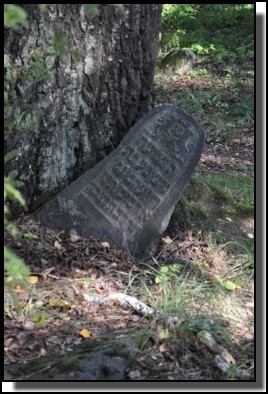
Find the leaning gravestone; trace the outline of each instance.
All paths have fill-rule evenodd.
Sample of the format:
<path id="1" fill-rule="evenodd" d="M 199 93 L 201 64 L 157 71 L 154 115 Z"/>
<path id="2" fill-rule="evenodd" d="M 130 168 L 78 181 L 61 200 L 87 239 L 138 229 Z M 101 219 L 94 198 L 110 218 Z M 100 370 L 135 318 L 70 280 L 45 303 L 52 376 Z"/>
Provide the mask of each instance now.
<path id="1" fill-rule="evenodd" d="M 82 236 L 94 236 L 104 241 L 109 241 L 129 252 L 136 259 L 148 257 L 155 252 L 160 238 L 168 224 L 176 202 L 180 199 L 184 188 L 199 161 L 203 148 L 205 132 L 191 116 L 176 106 L 169 104 L 165 104 L 156 108 L 142 118 L 133 126 L 117 148 L 104 159 L 81 176 L 38 211 L 34 216 L 46 226 L 67 230 L 74 229 Z"/>

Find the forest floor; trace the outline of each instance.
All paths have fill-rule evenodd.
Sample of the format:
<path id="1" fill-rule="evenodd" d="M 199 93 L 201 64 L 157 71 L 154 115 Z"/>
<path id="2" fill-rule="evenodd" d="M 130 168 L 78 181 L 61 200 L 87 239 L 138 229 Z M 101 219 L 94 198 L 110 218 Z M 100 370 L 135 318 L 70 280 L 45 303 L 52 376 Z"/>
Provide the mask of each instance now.
<path id="1" fill-rule="evenodd" d="M 177 205 L 170 224 L 165 233 L 157 257 L 143 264 L 136 265 L 125 253 L 102 240 L 80 238 L 41 226 L 28 215 L 19 218 L 15 223 L 19 231 L 16 239 L 5 233 L 5 243 L 27 263 L 31 273 L 27 287 L 19 286 L 6 293 L 5 308 L 5 367 L 24 365 L 46 359 L 52 360 L 71 351 L 83 343 L 99 343 L 105 339 L 131 333 L 138 344 L 138 355 L 124 372 L 127 380 L 254 380 L 254 218 L 253 202 L 254 150 L 253 117 L 251 105 L 253 98 L 253 78 L 228 79 L 224 76 L 211 77 L 197 72 L 183 77 L 176 76 L 158 75 L 156 79 L 156 104 L 167 102 L 178 105 L 193 115 L 207 132 L 207 139 L 202 157 L 191 181 L 186 189 L 182 200 Z M 84 293 L 99 296 L 106 296 L 114 292 L 123 293 L 134 297 L 162 313 L 157 318 L 144 316 L 131 309 L 124 309 L 116 299 L 111 299 L 107 305 L 89 302 L 83 297 Z M 40 366 L 34 371 L 13 373 L 11 368 L 6 368 L 5 379 L 33 380 L 44 368 Z M 51 360 L 44 369 L 52 374 L 46 379 L 57 380 Z M 178 324 L 170 324 L 169 314 L 179 316 Z M 68 369 L 69 379 L 76 379 L 73 370 Z M 114 380 L 107 371 L 107 379 Z M 229 360 L 224 360 L 224 354 Z"/>

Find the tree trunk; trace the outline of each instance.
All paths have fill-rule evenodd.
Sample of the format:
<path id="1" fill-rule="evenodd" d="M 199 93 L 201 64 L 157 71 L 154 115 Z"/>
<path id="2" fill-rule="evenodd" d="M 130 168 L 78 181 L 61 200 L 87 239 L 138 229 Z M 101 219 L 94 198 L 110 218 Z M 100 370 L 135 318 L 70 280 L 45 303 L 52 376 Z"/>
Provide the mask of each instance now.
<path id="1" fill-rule="evenodd" d="M 94 16 L 86 14 L 83 4 L 50 4 L 45 12 L 40 11 L 37 4 L 23 5 L 28 14 L 29 28 L 17 31 L 5 29 L 5 53 L 9 56 L 15 76 L 11 97 L 12 112 L 8 117 L 15 116 L 16 120 L 23 114 L 21 121 L 16 123 L 6 142 L 6 152 L 16 148 L 16 157 L 6 167 L 6 171 L 16 167 L 24 184 L 22 191 L 32 211 L 44 203 L 84 172 L 93 166 L 116 147 L 133 123 L 152 107 L 153 76 L 156 57 L 158 33 L 160 26 L 161 4 L 132 4 L 124 5 L 124 12 L 113 5 L 98 5 L 98 13 Z M 63 48 L 61 56 L 56 50 Z"/>

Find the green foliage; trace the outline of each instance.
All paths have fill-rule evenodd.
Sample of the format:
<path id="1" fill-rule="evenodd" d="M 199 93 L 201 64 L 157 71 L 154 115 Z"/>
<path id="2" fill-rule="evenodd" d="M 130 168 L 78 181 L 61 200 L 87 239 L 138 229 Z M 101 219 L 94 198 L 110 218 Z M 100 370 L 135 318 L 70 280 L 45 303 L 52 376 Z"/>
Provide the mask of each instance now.
<path id="1" fill-rule="evenodd" d="M 49 4 L 39 4 L 39 7 L 41 11 L 46 11 Z"/>
<path id="2" fill-rule="evenodd" d="M 44 81 L 51 80 L 51 72 L 54 62 L 48 61 L 51 60 L 51 55 L 46 51 L 43 48 L 37 47 L 30 51 L 29 55 L 28 62 L 24 65 L 23 70 L 18 79 L 24 83 L 37 84 Z"/>
<path id="3" fill-rule="evenodd" d="M 84 8 L 86 15 L 92 17 L 96 15 L 98 11 L 98 4 L 84 4 Z"/>
<path id="4" fill-rule="evenodd" d="M 91 282 L 93 282 L 91 278 L 85 278 L 84 283 L 83 281 L 83 286 L 86 287 L 87 287 L 93 283 Z"/>
<path id="5" fill-rule="evenodd" d="M 162 28 L 163 36 L 161 44 L 161 47 L 164 52 L 169 51 L 173 49 L 180 48 L 184 47 L 185 37 L 188 33 L 188 30 L 193 31 L 197 29 L 199 23 L 196 17 L 197 12 L 196 8 L 192 5 L 188 4 L 167 4 L 163 6 L 162 23 Z"/>
<path id="6" fill-rule="evenodd" d="M 178 29 L 188 29 L 192 28 L 195 29 L 198 22 L 196 16 L 198 11 L 194 5 L 186 4 L 165 4 L 163 8 L 163 18 L 162 25 L 163 31 L 178 31 Z"/>
<path id="7" fill-rule="evenodd" d="M 17 94 L 12 89 L 12 83 L 16 74 L 16 70 L 12 66 L 9 56 L 5 53 L 4 58 L 5 75 L 4 86 L 5 121 L 4 130 L 5 139 L 14 127 L 19 127 L 21 121 L 23 116 L 19 110 L 14 110 L 14 106 L 11 104 Z M 16 180 L 17 171 L 13 171 L 6 177 L 4 177 L 4 222 L 5 230 L 10 232 L 14 237 L 17 231 L 15 226 L 9 221 L 8 217 L 10 213 L 10 209 L 8 205 L 9 201 L 18 203 L 26 209 L 26 203 L 20 192 L 17 188 L 19 184 Z M 4 257 L 5 283 L 9 286 L 25 281 L 29 273 L 28 269 L 21 258 L 20 258 L 12 251 L 8 247 L 4 246 Z M 13 4 L 4 4 L 4 23 L 5 27 L 9 27 L 16 30 L 21 26 L 28 28 L 27 15 L 21 7 Z M 4 158 L 5 164 L 15 157 L 16 152 L 14 150 L 7 153 Z"/>
<path id="8" fill-rule="evenodd" d="M 61 55 L 65 54 L 68 48 L 68 46 L 66 42 L 67 41 L 62 38 L 62 34 L 60 32 L 56 32 L 53 39 L 53 48 L 54 48 L 56 53 L 60 55 Z"/>
<path id="9" fill-rule="evenodd" d="M 46 312 L 45 311 L 41 311 L 37 310 L 35 306 L 33 304 L 33 307 L 34 309 L 28 312 L 27 316 L 32 317 L 34 322 L 39 326 L 44 325 L 48 320 L 51 316 Z M 38 309 L 40 309 L 39 307 Z"/>
<path id="10" fill-rule="evenodd" d="M 25 11 L 20 6 L 13 4 L 4 4 L 4 26 L 7 27 L 12 28 L 16 30 L 18 29 L 22 26 L 27 28 L 28 26 L 27 15 Z"/>
<path id="11" fill-rule="evenodd" d="M 26 206 L 25 200 L 23 198 L 20 192 L 13 186 L 11 181 L 9 177 L 4 177 L 4 201 L 9 200 L 13 201 L 18 202 L 24 207 Z"/>
<path id="12" fill-rule="evenodd" d="M 25 238 L 32 239 L 38 239 L 38 235 L 35 234 L 30 231 L 29 231 L 25 233 L 24 236 Z"/>
<path id="13" fill-rule="evenodd" d="M 17 284 L 25 281 L 25 280 L 29 275 L 29 270 L 24 263 L 22 259 L 18 257 L 15 253 L 5 246 L 4 247 L 4 251 L 5 271 L 5 284 Z"/>
<path id="14" fill-rule="evenodd" d="M 215 274 L 215 279 L 226 289 L 232 291 L 236 289 L 237 287 L 237 286 L 234 282 L 227 280 L 225 282 L 225 280 L 220 277 L 222 276 L 216 275 Z"/>
<path id="15" fill-rule="evenodd" d="M 216 109 L 217 108 L 221 109 L 222 105 L 222 97 L 218 94 L 208 90 L 206 91 L 193 91 L 189 90 L 185 92 L 185 96 L 180 98 L 180 101 L 177 103 L 181 106 L 186 110 L 196 113 L 202 113 L 203 111 L 207 111 L 207 109 L 212 107 Z M 208 74 L 205 69 L 203 75 Z"/>
<path id="16" fill-rule="evenodd" d="M 4 157 L 4 164 L 8 163 L 11 160 L 16 156 L 16 150 L 12 150 L 8 152 L 7 152 Z"/>
<path id="17" fill-rule="evenodd" d="M 29 272 L 27 268 L 19 257 L 7 247 L 5 245 L 4 250 L 4 262 L 6 283 L 9 284 L 14 282 L 16 283 L 26 278 Z M 20 192 L 16 188 L 12 183 L 11 177 L 4 177 L 4 221 L 5 229 L 11 233 L 14 237 L 16 234 L 16 228 L 13 224 L 9 222 L 8 217 L 10 211 L 6 201 L 10 201 L 17 202 L 24 207 L 26 207 L 26 203 Z"/>
<path id="18" fill-rule="evenodd" d="M 53 55 L 57 55 L 63 58 L 66 54 L 71 54 L 72 58 L 74 62 L 78 62 L 82 60 L 83 56 L 77 51 L 73 45 L 66 37 L 64 24 L 60 23 L 57 23 L 56 30 L 52 38 L 52 42 L 51 46 L 50 51 Z M 52 67 L 54 66 L 54 62 L 53 60 Z"/>
<path id="19" fill-rule="evenodd" d="M 167 4 L 163 6 L 162 21 L 162 30 L 161 51 L 165 53 L 178 48 L 186 48 L 201 56 L 210 56 L 215 60 L 219 61 L 228 60 L 238 57 L 246 57 L 253 60 L 254 54 L 253 41 L 254 43 L 254 11 L 253 4 Z"/>
<path id="20" fill-rule="evenodd" d="M 178 264 L 174 264 L 169 266 L 164 266 L 160 267 L 159 271 L 155 277 L 155 282 L 156 284 L 166 282 L 175 274 L 179 274 L 180 269 L 181 271 L 181 266 Z"/>

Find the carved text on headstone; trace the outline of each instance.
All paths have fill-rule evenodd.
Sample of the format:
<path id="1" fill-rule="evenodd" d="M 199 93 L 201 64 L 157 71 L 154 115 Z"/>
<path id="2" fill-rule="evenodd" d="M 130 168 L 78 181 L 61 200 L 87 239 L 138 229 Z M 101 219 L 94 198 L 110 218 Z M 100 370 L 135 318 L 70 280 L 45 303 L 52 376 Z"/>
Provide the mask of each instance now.
<path id="1" fill-rule="evenodd" d="M 202 152 L 205 134 L 203 130 L 192 117 L 173 105 L 166 104 L 155 109 L 146 115 L 135 124 L 117 148 L 103 160 L 94 167 L 86 172 L 51 201 L 46 204 L 36 215 L 39 220 L 48 226 L 68 229 L 73 228 L 82 235 L 87 236 L 92 235 L 112 242 L 124 248 L 137 258 L 142 258 L 154 252 L 160 237 L 167 226 L 175 204 L 180 198 L 184 188 L 200 158 Z"/>

